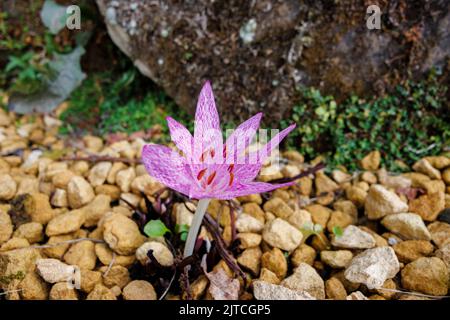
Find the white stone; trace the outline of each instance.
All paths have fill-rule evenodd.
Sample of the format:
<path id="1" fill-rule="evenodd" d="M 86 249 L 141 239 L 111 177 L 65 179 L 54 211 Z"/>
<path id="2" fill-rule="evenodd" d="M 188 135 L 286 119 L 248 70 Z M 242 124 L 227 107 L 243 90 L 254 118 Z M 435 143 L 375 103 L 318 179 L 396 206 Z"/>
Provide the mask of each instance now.
<path id="1" fill-rule="evenodd" d="M 248 214 L 243 213 L 241 214 L 240 214 L 236 222 L 236 227 L 238 231 L 242 233 L 245 232 L 249 232 L 258 233 L 262 231 L 264 227 L 264 223 L 260 221 L 252 216 Z"/>
<path id="2" fill-rule="evenodd" d="M 307 292 L 301 291 L 292 290 L 286 287 L 279 285 L 272 284 L 264 281 L 257 280 L 252 282 L 253 286 L 253 291 L 254 297 L 258 300 L 317 300 Z"/>
<path id="3" fill-rule="evenodd" d="M 73 280 L 75 274 L 77 270 L 76 266 L 66 264 L 56 259 L 38 259 L 36 262 L 36 267 L 39 274 L 45 281 L 49 283 L 53 283 L 69 281 Z"/>
<path id="4" fill-rule="evenodd" d="M 375 247 L 376 243 L 375 239 L 373 237 L 370 233 L 364 231 L 354 225 L 350 225 L 344 229 L 342 236 L 335 236 L 332 241 L 332 245 L 337 247 L 353 249 L 364 249 L 371 248 Z"/>
<path id="5" fill-rule="evenodd" d="M 406 240 L 431 240 L 431 235 L 424 222 L 420 216 L 416 214 L 412 213 L 400 213 L 398 214 L 390 215 L 385 217 L 381 222 L 387 229 L 401 237 Z"/>
<path id="6" fill-rule="evenodd" d="M 345 271 L 344 275 L 347 280 L 354 283 L 364 283 L 369 289 L 373 289 L 382 287 L 385 281 L 394 277 L 400 271 L 400 265 L 394 250 L 390 247 L 376 247 L 378 248 L 369 249 L 353 258 L 350 264 Z"/>
<path id="7" fill-rule="evenodd" d="M 307 292 L 312 296 L 318 299 L 325 299 L 325 288 L 324 281 L 313 267 L 308 264 L 301 262 L 292 275 L 282 281 L 281 285 L 290 289 L 302 292 Z"/>
<path id="8" fill-rule="evenodd" d="M 369 219 L 379 219 L 387 215 L 396 213 L 407 212 L 409 206 L 399 198 L 395 193 L 390 191 L 381 185 L 377 184 L 373 184 L 370 188 L 367 196 L 365 200 L 365 212 Z"/>

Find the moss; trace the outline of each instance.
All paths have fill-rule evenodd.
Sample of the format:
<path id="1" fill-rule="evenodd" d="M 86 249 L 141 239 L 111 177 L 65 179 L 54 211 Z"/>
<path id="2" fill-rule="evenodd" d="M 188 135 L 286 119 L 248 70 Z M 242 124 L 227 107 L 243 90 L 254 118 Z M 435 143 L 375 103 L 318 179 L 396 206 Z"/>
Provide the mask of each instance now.
<path id="1" fill-rule="evenodd" d="M 61 129 L 60 133 L 84 133 L 89 132 L 94 134 L 103 135 L 120 132 L 129 133 L 150 129 L 158 124 L 162 128 L 163 133 L 167 133 L 166 119 L 169 114 L 182 122 L 187 121 L 187 114 L 178 108 L 173 101 L 166 96 L 162 90 L 157 87 L 148 79 L 143 76 L 133 67 L 128 66 L 123 73 L 119 71 L 96 73 L 91 74 L 75 92 L 73 92 L 69 100 L 69 108 L 60 116 L 64 123 Z M 167 134 L 162 137 L 167 138 Z"/>
<path id="2" fill-rule="evenodd" d="M 8 286 L 13 280 L 23 280 L 25 277 L 25 273 L 21 271 L 18 271 L 17 273 L 9 275 L 1 276 L 0 279 L 0 284 Z M 0 269 L 1 271 L 1 267 Z"/>

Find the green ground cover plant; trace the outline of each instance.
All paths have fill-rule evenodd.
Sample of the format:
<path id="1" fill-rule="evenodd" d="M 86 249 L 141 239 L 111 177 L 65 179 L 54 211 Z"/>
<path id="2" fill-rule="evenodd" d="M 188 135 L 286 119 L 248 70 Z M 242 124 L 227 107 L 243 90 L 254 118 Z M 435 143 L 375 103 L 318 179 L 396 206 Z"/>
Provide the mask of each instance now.
<path id="1" fill-rule="evenodd" d="M 426 154 L 433 155 L 448 151 L 450 135 L 450 127 L 449 104 L 446 86 L 439 82 L 439 75 L 435 72 L 431 72 L 427 79 L 418 82 L 409 81 L 397 87 L 395 91 L 378 98 L 366 100 L 353 96 L 338 104 L 332 96 L 322 95 L 316 88 L 302 88 L 302 98 L 294 108 L 291 117 L 298 125 L 288 141 L 288 146 L 298 150 L 310 160 L 320 154 L 326 155 L 329 169 L 343 164 L 347 169 L 354 170 L 358 167 L 357 160 L 376 149 L 382 153 L 383 164 L 391 171 L 401 171 L 406 168 L 399 160 L 409 165 L 421 158 Z"/>

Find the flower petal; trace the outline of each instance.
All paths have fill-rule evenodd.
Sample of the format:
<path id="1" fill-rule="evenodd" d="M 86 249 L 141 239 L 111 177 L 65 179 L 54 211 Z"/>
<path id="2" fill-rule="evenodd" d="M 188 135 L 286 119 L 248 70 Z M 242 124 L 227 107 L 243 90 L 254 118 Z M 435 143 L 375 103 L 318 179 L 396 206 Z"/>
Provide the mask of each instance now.
<path id="1" fill-rule="evenodd" d="M 263 163 L 272 152 L 280 143 L 296 126 L 296 124 L 291 125 L 280 132 L 274 137 L 263 147 L 258 151 L 257 152 L 257 156 L 258 162 Z"/>
<path id="2" fill-rule="evenodd" d="M 196 136 L 201 133 L 202 133 L 208 129 L 215 129 L 220 130 L 220 124 L 218 112 L 215 103 L 215 101 L 211 85 L 209 81 L 206 81 L 200 93 L 198 100 L 195 117 L 195 129 L 194 136 Z"/>
<path id="3" fill-rule="evenodd" d="M 194 162 L 198 161 L 203 162 L 202 156 L 206 152 L 210 152 L 210 150 L 214 150 L 214 155 L 218 154 L 223 149 L 223 141 L 218 112 L 216 108 L 214 97 L 211 85 L 208 80 L 204 85 L 199 95 L 195 117 L 194 142 Z"/>
<path id="4" fill-rule="evenodd" d="M 260 170 L 261 170 L 262 164 L 260 163 L 256 163 L 258 164 L 234 164 L 234 172 L 236 179 L 242 183 L 253 181 L 257 176 Z"/>
<path id="5" fill-rule="evenodd" d="M 181 124 L 172 118 L 170 117 L 166 118 L 172 140 L 175 144 L 185 155 L 186 159 L 190 159 L 192 154 L 193 142 L 193 138 L 190 132 Z"/>
<path id="6" fill-rule="evenodd" d="M 262 113 L 258 113 L 241 124 L 240 124 L 226 140 L 226 153 L 225 158 L 228 163 L 237 163 L 237 157 L 243 155 L 245 151 L 251 143 L 259 127 L 262 116 Z"/>
<path id="7" fill-rule="evenodd" d="M 154 144 L 155 145 L 144 145 L 142 152 L 142 161 L 149 175 L 153 177 L 163 184 L 170 188 L 187 195 L 189 195 L 189 191 L 191 184 L 188 173 L 186 171 L 185 159 L 176 152 L 168 147 Z"/>
<path id="8" fill-rule="evenodd" d="M 216 199 L 227 200 L 238 197 L 252 194 L 261 193 L 267 192 L 279 188 L 284 187 L 291 186 L 295 184 L 295 182 L 291 182 L 280 184 L 273 184 L 261 182 L 251 182 L 244 184 L 238 184 L 228 191 L 215 195 Z"/>

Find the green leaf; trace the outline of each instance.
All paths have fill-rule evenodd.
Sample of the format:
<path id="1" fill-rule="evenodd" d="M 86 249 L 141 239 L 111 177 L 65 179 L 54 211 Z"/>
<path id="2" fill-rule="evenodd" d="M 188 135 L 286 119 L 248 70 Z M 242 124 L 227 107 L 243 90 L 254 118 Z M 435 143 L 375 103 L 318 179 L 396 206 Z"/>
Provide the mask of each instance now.
<path id="1" fill-rule="evenodd" d="M 175 227 L 175 232 L 180 235 L 180 240 L 185 241 L 186 241 L 190 226 L 186 224 L 179 225 L 178 223 Z"/>
<path id="2" fill-rule="evenodd" d="M 171 232 L 165 225 L 162 221 L 158 219 L 159 220 L 151 220 L 146 224 L 144 228 L 144 232 L 147 236 L 152 237 L 159 237 L 164 236 L 167 232 L 171 233 Z"/>
<path id="3" fill-rule="evenodd" d="M 341 227 L 340 226 L 337 226 L 333 227 L 332 231 L 335 236 L 337 237 L 341 237 L 343 235 L 343 231 Z"/>
<path id="4" fill-rule="evenodd" d="M 178 223 L 175 227 L 175 232 L 179 234 L 181 233 L 185 233 L 189 231 L 190 228 L 189 225 L 185 224 L 179 225 Z"/>

